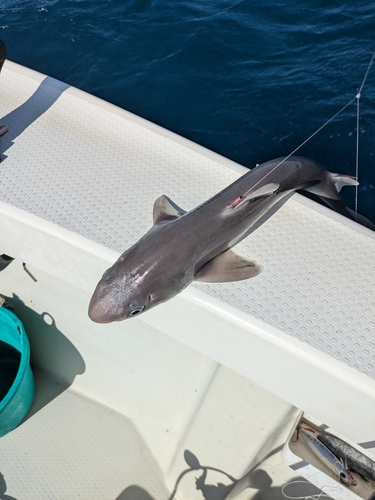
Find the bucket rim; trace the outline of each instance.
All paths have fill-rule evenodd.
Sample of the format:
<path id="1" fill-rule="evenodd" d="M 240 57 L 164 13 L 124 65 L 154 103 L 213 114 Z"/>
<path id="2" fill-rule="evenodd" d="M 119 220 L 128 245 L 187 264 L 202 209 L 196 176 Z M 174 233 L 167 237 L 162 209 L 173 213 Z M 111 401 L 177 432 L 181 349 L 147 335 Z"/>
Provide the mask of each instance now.
<path id="1" fill-rule="evenodd" d="M 14 313 L 3 307 L 0 307 L 0 323 L 2 322 L 16 330 L 20 336 L 21 349 L 20 353 L 21 355 L 21 359 L 17 373 L 17 374 L 11 386 L 6 395 L 0 403 L 0 412 L 4 409 L 11 400 L 19 387 L 30 361 L 30 344 L 25 330 L 21 321 Z"/>

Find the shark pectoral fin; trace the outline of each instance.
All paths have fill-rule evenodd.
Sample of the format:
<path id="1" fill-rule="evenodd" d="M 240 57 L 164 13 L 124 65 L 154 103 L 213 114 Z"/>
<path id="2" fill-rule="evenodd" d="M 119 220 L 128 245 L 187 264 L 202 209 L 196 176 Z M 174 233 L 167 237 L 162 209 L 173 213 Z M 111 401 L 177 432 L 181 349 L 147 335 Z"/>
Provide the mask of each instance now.
<path id="1" fill-rule="evenodd" d="M 209 261 L 198 271 L 194 278 L 195 281 L 216 283 L 236 281 L 248 279 L 256 276 L 262 272 L 263 267 L 255 262 L 240 256 L 231 250 L 227 250 Z"/>
<path id="2" fill-rule="evenodd" d="M 154 202 L 153 213 L 153 223 L 155 224 L 162 221 L 174 220 L 185 214 L 186 212 L 177 206 L 171 199 L 164 195 L 162 195 Z"/>

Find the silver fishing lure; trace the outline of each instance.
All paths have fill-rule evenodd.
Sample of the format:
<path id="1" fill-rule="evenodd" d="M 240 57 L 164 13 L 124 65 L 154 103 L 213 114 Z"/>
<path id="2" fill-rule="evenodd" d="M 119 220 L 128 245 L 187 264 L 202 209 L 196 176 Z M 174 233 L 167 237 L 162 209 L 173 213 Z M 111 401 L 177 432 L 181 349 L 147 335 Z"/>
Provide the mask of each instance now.
<path id="1" fill-rule="evenodd" d="M 350 469 L 356 472 L 364 478 L 375 482 L 375 462 L 347 443 L 336 437 L 326 434 L 322 434 L 318 436 L 319 441 L 322 443 L 332 452 L 338 457 L 343 460 L 343 463 Z"/>
<path id="2" fill-rule="evenodd" d="M 299 430 L 299 433 L 302 437 L 304 441 L 307 445 L 322 462 L 332 471 L 333 471 L 346 486 L 351 486 L 356 484 L 356 481 L 350 472 L 346 469 L 342 463 L 312 432 L 305 428 L 301 427 Z"/>

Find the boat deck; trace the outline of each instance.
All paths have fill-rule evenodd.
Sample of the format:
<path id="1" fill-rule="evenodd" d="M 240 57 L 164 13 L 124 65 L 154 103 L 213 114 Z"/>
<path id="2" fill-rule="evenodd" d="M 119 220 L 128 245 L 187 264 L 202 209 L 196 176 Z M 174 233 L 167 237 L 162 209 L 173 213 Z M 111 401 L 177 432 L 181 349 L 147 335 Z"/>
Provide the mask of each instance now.
<path id="1" fill-rule="evenodd" d="M 358 442 L 372 441 L 375 410 L 375 237 L 373 232 L 297 194 L 292 197 L 261 226 L 235 247 L 237 251 L 254 259 L 264 266 L 264 272 L 253 280 L 224 284 L 194 284 L 174 299 L 131 321 L 161 331 L 270 391 L 289 403 L 308 412 Z M 1 171 L 0 198 L 2 240 L 0 251 L 25 261 L 32 270 L 46 272 L 82 290 L 85 315 L 89 295 L 102 273 L 118 255 L 136 241 L 151 226 L 153 201 L 164 193 L 185 210 L 191 209 L 225 187 L 246 171 L 243 167 L 127 112 L 59 82 L 7 61 L 0 76 L 0 122 L 9 126 L 9 132 L 0 138 Z M 22 225 L 24 220 L 32 226 L 36 245 L 24 244 L 19 232 L 12 229 L 14 221 Z M 75 248 L 86 247 L 101 260 L 101 265 L 75 260 Z M 60 238 L 53 256 L 39 253 L 38 241 L 44 242 L 49 235 Z M 121 475 L 121 447 L 127 443 L 114 440 L 113 462 L 115 470 Z M 148 499 L 147 495 L 127 496 L 121 493 L 121 480 L 110 495 L 103 490 L 102 498 L 133 498 Z M 167 497 L 162 483 L 157 476 L 150 487 L 154 500 Z M 51 412 L 50 420 L 61 418 L 58 400 L 42 410 Z M 74 460 L 86 460 L 94 448 L 82 449 Z M 92 416 L 100 434 L 100 412 L 99 408 Z M 93 460 L 92 469 L 103 467 L 98 458 Z M 95 325 L 95 331 L 106 335 L 105 327 Z M 72 422 L 77 433 L 82 424 Z M 75 406 L 76 395 L 68 393 Z M 65 481 L 74 484 L 74 475 Z M 32 425 L 32 420 L 16 431 Z M 71 341 L 81 343 L 78 336 Z M 118 417 L 113 414 L 114 427 Z"/>
<path id="2" fill-rule="evenodd" d="M 14 431 L 1 438 L 0 445 L 0 491 L 4 499 L 31 500 L 99 499 L 114 500 L 172 500 L 176 499 L 245 500 L 258 499 L 260 493 L 266 500 L 280 500 L 285 495 L 320 495 L 322 490 L 310 484 L 300 475 L 299 470 L 293 470 L 286 465 L 280 453 L 274 453 L 241 480 L 229 479 L 223 470 L 209 476 L 199 493 L 195 486 L 195 481 L 203 472 L 190 469 L 182 484 L 178 475 L 172 489 L 167 487 L 162 470 L 142 437 L 132 422 L 124 415 L 79 393 L 52 379 L 50 374 L 34 369 L 37 392 L 31 409 L 25 421 Z M 327 494 L 333 489 L 323 486 L 326 499 L 332 498 Z M 181 496 L 181 491 L 187 490 L 189 494 Z M 189 469 L 186 463 L 183 471 Z"/>
<path id="3" fill-rule="evenodd" d="M 37 391 L 33 405 L 25 422 L 16 430 L 1 438 L 0 492 L 6 494 L 5 498 L 15 498 L 19 500 L 36 499 L 62 499 L 165 500 L 171 495 L 164 482 L 163 474 L 144 441 L 131 422 L 123 415 L 69 390 L 57 381 L 53 381 L 50 376 L 38 370 L 34 370 Z"/>
<path id="4" fill-rule="evenodd" d="M 2 157 L 0 199 L 117 251 L 122 252 L 137 240 L 151 225 L 153 201 L 164 192 L 186 210 L 191 209 L 235 180 L 245 171 L 242 167 L 133 115 L 47 77 L 31 72 L 18 79 L 21 68 L 7 62 L 1 78 L 1 120 L 11 130 L 1 138 L 0 149 Z M 375 378 L 374 342 L 375 278 L 375 234 L 296 194 L 271 218 L 247 239 L 236 246 L 239 251 L 256 259 L 266 269 L 258 278 L 236 284 L 194 285 L 200 290 L 307 343 L 357 370 Z"/>

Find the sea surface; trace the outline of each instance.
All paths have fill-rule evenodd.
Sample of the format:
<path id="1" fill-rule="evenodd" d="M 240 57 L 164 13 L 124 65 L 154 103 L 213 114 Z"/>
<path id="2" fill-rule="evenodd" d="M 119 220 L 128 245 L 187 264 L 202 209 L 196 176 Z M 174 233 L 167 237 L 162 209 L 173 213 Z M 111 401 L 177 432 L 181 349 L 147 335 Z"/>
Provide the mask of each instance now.
<path id="1" fill-rule="evenodd" d="M 375 48 L 375 5 L 374 1 L 297 0 L 119 0 L 0 0 L 0 36 L 8 46 L 8 58 L 84 90 L 148 119 L 250 168 L 263 161 L 289 154 L 353 99 L 348 107 L 301 148 L 297 153 L 315 159 L 332 171 L 356 175 L 356 117 L 358 100 L 360 105 L 358 211 L 375 223 L 375 62 L 370 69 L 359 100 L 355 98 L 362 83 Z M 355 189 L 346 187 L 342 192 L 349 207 L 355 207 Z"/>

